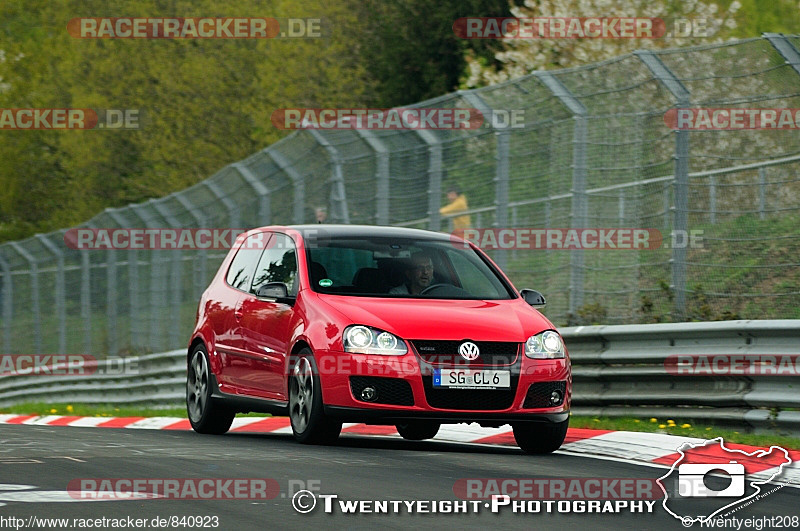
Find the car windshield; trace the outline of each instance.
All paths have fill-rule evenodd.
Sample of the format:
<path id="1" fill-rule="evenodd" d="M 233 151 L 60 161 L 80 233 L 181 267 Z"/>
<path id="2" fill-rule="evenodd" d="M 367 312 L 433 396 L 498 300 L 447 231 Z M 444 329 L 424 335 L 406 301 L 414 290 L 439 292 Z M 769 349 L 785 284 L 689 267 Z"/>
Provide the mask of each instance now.
<path id="1" fill-rule="evenodd" d="M 307 250 L 311 288 L 319 293 L 394 298 L 399 297 L 449 299 L 490 300 L 515 298 L 513 292 L 486 261 L 473 250 L 447 241 L 404 238 L 325 237 L 316 239 Z"/>

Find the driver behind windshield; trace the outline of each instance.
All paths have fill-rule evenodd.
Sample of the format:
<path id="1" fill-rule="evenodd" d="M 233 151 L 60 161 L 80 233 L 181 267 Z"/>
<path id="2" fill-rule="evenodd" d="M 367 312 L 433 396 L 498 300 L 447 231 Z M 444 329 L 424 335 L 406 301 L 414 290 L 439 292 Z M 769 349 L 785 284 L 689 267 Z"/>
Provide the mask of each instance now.
<path id="1" fill-rule="evenodd" d="M 417 295 L 431 285 L 434 275 L 433 263 L 431 257 L 423 252 L 416 252 L 411 257 L 410 264 L 404 272 L 406 277 L 406 282 L 389 290 L 389 294 L 404 294 Z"/>

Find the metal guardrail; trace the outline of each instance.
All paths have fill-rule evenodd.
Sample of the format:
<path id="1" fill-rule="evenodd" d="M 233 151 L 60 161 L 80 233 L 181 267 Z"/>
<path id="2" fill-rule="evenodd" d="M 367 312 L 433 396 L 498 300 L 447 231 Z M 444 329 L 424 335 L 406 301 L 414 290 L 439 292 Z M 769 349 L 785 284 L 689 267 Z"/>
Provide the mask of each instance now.
<path id="1" fill-rule="evenodd" d="M 769 432 L 800 436 L 800 377 L 795 369 L 792 375 L 770 375 L 748 376 L 723 375 L 703 376 L 670 374 L 665 363 L 670 356 L 687 355 L 793 355 L 800 359 L 800 320 L 759 320 L 638 325 L 586 326 L 561 329 L 573 363 L 573 413 L 577 415 L 671 419 L 677 422 L 700 422 L 749 431 Z M 99 375 L 106 362 L 98 362 L 98 374 L 71 376 L 36 375 L 0 376 L 0 408 L 26 402 L 117 404 L 145 403 L 163 406 L 182 405 L 185 392 L 185 350 L 136 357 L 136 370 L 117 374 Z"/>
<path id="2" fill-rule="evenodd" d="M 8 407 L 15 404 L 44 402 L 49 403 L 119 404 L 144 403 L 162 405 L 181 404 L 185 396 L 186 352 L 181 349 L 168 352 L 109 360 L 101 360 L 93 364 L 84 364 L 81 368 L 85 374 L 65 375 L 40 374 L 10 375 L 0 375 L 0 407 Z M 120 359 L 125 359 L 124 368 L 120 369 Z"/>
<path id="3" fill-rule="evenodd" d="M 773 374 L 741 376 L 723 374 L 708 376 L 670 374 L 665 363 L 669 356 L 723 355 L 766 356 L 791 355 L 800 356 L 800 320 L 756 320 L 665 324 L 573 327 L 561 330 L 569 349 L 573 364 L 573 413 L 577 415 L 671 419 L 677 421 L 705 422 L 749 430 L 777 432 L 800 435 L 800 378 L 795 367 L 793 375 Z"/>

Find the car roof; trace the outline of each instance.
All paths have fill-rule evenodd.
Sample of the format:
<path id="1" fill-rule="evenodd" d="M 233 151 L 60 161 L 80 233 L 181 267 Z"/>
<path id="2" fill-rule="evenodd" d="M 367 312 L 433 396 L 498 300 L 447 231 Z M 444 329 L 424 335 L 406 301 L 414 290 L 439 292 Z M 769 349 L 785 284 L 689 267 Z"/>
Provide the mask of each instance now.
<path id="1" fill-rule="evenodd" d="M 304 224 L 279 227 L 273 227 L 277 229 L 291 229 L 296 230 L 304 234 L 309 232 L 318 236 L 333 237 L 356 238 L 379 237 L 413 238 L 444 241 L 452 241 L 449 234 L 411 228 L 369 225 L 314 224 Z"/>

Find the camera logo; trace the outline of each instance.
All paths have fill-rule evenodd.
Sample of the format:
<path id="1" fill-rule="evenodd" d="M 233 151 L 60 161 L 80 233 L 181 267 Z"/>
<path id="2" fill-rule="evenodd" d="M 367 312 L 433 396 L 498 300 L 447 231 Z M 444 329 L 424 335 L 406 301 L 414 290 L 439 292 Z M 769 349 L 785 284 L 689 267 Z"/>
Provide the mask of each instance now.
<path id="1" fill-rule="evenodd" d="M 720 515 L 747 505 L 763 497 L 762 489 L 772 483 L 781 482 L 793 476 L 794 469 L 787 469 L 793 462 L 787 450 L 778 446 L 763 448 L 738 446 L 738 448 L 726 446 L 722 438 L 694 442 L 686 441 L 676 449 L 676 453 L 662 458 L 661 463 L 671 465 L 669 470 L 656 481 L 664 494 L 662 505 L 666 512 L 680 521 L 686 527 L 691 527 L 696 521 L 702 524 Z"/>
<path id="2" fill-rule="evenodd" d="M 679 496 L 684 497 L 742 497 L 745 492 L 745 466 L 732 461 L 728 464 L 681 464 L 678 468 L 678 478 Z M 722 490 L 714 490 L 708 487 L 705 481 L 706 475 L 711 474 L 716 471 L 726 472 L 731 478 L 730 484 Z"/>

